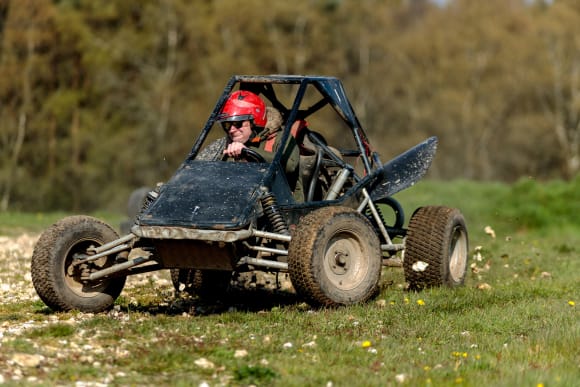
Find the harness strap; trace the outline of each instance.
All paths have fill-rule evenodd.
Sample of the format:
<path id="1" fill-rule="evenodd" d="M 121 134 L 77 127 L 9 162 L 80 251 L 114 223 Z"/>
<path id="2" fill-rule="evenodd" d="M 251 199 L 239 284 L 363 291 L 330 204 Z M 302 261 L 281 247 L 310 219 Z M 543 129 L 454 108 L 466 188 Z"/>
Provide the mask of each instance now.
<path id="1" fill-rule="evenodd" d="M 307 122 L 304 120 L 298 120 L 294 122 L 294 123 L 291 129 L 291 135 L 296 138 L 300 133 L 307 125 Z M 273 149 L 278 131 L 269 134 L 267 138 L 264 146 L 264 150 L 268 152 L 273 152 Z M 256 137 L 252 142 L 259 142 L 261 141 L 260 137 Z"/>
<path id="2" fill-rule="evenodd" d="M 264 150 L 268 152 L 273 152 L 273 148 L 276 138 L 276 134 L 269 136 L 266 141 L 264 146 Z"/>

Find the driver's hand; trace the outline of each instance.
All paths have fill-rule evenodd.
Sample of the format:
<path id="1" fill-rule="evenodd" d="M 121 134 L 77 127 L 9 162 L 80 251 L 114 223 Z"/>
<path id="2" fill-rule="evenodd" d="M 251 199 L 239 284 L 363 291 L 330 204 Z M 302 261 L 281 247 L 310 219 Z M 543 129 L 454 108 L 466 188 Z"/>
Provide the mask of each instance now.
<path id="1" fill-rule="evenodd" d="M 223 152 L 225 156 L 226 155 L 230 157 L 240 157 L 243 149 L 247 148 L 246 147 L 243 143 L 235 142 L 231 142 L 226 148 Z"/>

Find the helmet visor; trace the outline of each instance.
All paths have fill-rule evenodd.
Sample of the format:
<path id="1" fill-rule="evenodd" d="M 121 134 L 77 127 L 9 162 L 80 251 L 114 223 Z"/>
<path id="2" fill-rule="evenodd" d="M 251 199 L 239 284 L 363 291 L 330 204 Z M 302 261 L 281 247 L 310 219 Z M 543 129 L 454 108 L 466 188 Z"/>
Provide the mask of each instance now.
<path id="1" fill-rule="evenodd" d="M 220 113 L 217 117 L 217 121 L 220 122 L 245 121 L 248 120 L 253 122 L 254 117 L 252 114 L 238 115 L 231 115 L 227 113 Z"/>

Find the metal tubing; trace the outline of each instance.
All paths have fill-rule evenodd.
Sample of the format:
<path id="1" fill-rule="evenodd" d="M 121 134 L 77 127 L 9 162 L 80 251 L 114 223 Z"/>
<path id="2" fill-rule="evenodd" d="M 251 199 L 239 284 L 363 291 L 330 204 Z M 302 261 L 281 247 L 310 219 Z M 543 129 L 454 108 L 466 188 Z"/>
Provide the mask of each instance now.
<path id="1" fill-rule="evenodd" d="M 88 249 L 89 251 L 93 251 L 97 254 L 112 248 L 130 241 L 136 237 L 134 234 L 130 233 L 122 237 L 111 242 L 110 242 L 98 247 Z"/>
<path id="2" fill-rule="evenodd" d="M 344 185 L 347 179 L 351 172 L 349 168 L 343 168 L 330 188 L 325 198 L 325 200 L 333 200 L 337 197 Z"/>
<path id="3" fill-rule="evenodd" d="M 383 223 L 383 221 L 370 197 L 366 189 L 367 188 L 363 188 L 362 192 L 366 200 L 367 198 L 368 200 L 368 205 L 371 210 L 372 213 L 375 220 L 378 225 L 383 236 L 388 245 L 392 245 L 392 242 L 385 227 Z"/>
<path id="4" fill-rule="evenodd" d="M 286 250 L 271 248 L 260 246 L 253 246 L 249 244 L 246 242 L 244 242 L 247 248 L 253 250 L 258 251 L 271 253 L 279 255 L 288 255 L 288 251 Z"/>
<path id="5" fill-rule="evenodd" d="M 316 154 L 316 158 L 314 170 L 312 171 L 312 175 L 310 183 L 308 189 L 306 202 L 309 202 L 313 200 L 314 195 L 317 183 L 317 178 L 319 173 L 322 160 L 323 152 L 319 149 L 317 149 Z"/>
<path id="6" fill-rule="evenodd" d="M 385 244 L 381 245 L 381 251 L 387 251 L 391 252 L 396 251 L 400 251 L 404 250 L 404 244 Z"/>
<path id="7" fill-rule="evenodd" d="M 113 248 L 109 250 L 103 251 L 97 254 L 93 255 L 89 255 L 83 258 L 80 258 L 73 262 L 75 264 L 79 264 L 87 262 L 91 262 L 96 260 L 102 257 L 121 252 L 130 248 L 130 246 L 126 244 L 124 244 Z"/>
<path id="8" fill-rule="evenodd" d="M 370 198 L 367 194 L 357 209 L 357 212 L 362 213 L 362 212 L 369 202 L 370 200 Z"/>
<path id="9" fill-rule="evenodd" d="M 96 280 L 111 274 L 125 270 L 135 266 L 140 265 L 151 260 L 151 258 L 145 257 L 138 257 L 123 263 L 117 264 L 107 268 L 90 274 L 89 276 L 89 280 Z"/>
<path id="10" fill-rule="evenodd" d="M 268 267 L 277 269 L 288 270 L 288 263 L 275 261 L 271 261 L 267 260 L 254 258 L 250 257 L 242 257 L 244 258 L 240 259 L 239 264 L 250 264 L 256 266 Z"/>
<path id="11" fill-rule="evenodd" d="M 154 264 L 136 267 L 135 269 L 130 269 L 127 275 L 133 275 L 146 273 L 160 270 L 164 268 L 161 264 L 156 263 Z"/>
<path id="12" fill-rule="evenodd" d="M 286 242 L 290 242 L 292 238 L 291 237 L 290 235 L 285 235 L 274 233 L 264 231 L 256 230 L 252 230 L 251 232 L 252 236 L 255 236 L 269 239 L 278 240 Z"/>
<path id="13" fill-rule="evenodd" d="M 367 174 L 371 174 L 372 170 L 372 169 L 366 152 L 367 146 L 364 145 L 369 141 L 364 141 L 362 129 L 360 128 L 360 124 L 358 124 L 358 119 L 357 122 L 358 126 L 354 128 L 353 127 L 353 132 L 355 140 L 359 149 L 364 149 L 365 151 L 361 153 L 361 157 L 365 166 Z"/>

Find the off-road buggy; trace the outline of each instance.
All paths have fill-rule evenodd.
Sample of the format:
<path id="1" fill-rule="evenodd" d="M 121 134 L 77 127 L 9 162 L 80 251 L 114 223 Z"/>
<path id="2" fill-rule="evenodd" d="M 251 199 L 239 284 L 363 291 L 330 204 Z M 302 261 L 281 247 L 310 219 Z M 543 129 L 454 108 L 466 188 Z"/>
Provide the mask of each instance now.
<path id="1" fill-rule="evenodd" d="M 175 286 L 185 286 L 198 296 L 223 294 L 234 273 L 257 271 L 288 274 L 298 296 L 313 305 L 334 306 L 364 302 L 377 295 L 383 263 L 391 257 L 402 257 L 405 278 L 411 288 L 418 289 L 439 285 L 456 286 L 463 284 L 466 274 L 468 250 L 468 237 L 463 215 L 456 209 L 438 206 L 419 207 L 412 215 L 406 228 L 403 209 L 392 195 L 413 185 L 425 175 L 436 152 L 437 138 L 429 138 L 384 164 L 371 146 L 339 80 L 331 76 L 232 76 L 189 153 L 170 180 L 150 192 L 129 233 L 120 237 L 112 227 L 90 216 L 71 216 L 58 221 L 42 234 L 34 249 L 31 268 L 33 284 L 40 298 L 52 309 L 97 312 L 110 308 L 123 289 L 127 276 L 169 268 Z M 270 164 L 254 151 L 244 154 L 248 162 L 229 162 L 221 160 L 225 142 L 224 132 L 216 120 L 229 94 L 238 89 L 256 92 L 283 117 L 282 145 L 294 137 L 300 150 L 300 177 L 305 193 L 305 201 L 295 202 L 281 163 L 284 146 L 280 146 Z"/>

